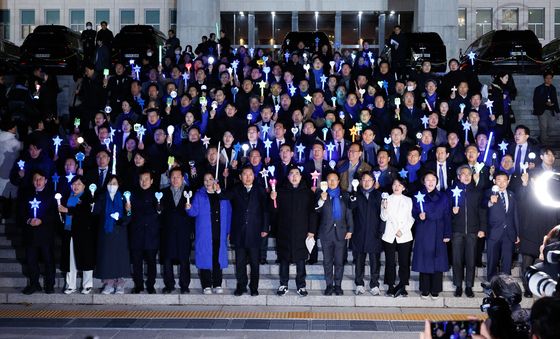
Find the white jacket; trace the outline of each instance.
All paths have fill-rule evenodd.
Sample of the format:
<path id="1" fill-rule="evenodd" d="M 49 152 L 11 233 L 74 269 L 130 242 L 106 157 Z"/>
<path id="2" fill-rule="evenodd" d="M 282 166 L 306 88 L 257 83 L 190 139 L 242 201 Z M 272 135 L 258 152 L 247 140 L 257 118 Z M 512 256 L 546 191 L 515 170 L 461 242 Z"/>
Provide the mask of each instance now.
<path id="1" fill-rule="evenodd" d="M 16 138 L 15 134 L 5 131 L 0 131 L 0 196 L 8 198 L 9 197 L 16 197 L 18 188 L 10 183 L 10 172 L 14 163 L 17 159 L 23 147 L 22 143 Z"/>
<path id="2" fill-rule="evenodd" d="M 389 243 L 393 243 L 396 239 L 396 243 L 405 243 L 413 240 L 411 229 L 415 221 L 412 215 L 412 199 L 404 195 L 397 195 L 391 194 L 387 200 L 387 209 L 381 208 L 381 212 L 380 216 L 382 220 L 386 222 L 385 232 L 382 237 L 382 240 Z M 401 237 L 396 237 L 396 233 L 400 230 L 402 234 Z"/>

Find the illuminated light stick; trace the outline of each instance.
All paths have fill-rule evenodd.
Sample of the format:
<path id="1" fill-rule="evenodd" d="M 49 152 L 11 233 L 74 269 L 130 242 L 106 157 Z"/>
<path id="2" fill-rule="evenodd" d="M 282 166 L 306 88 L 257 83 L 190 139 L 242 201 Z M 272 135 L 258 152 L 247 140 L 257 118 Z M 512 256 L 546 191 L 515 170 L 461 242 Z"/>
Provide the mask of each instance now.
<path id="1" fill-rule="evenodd" d="M 279 113 L 281 106 L 277 104 L 277 105 L 274 106 L 275 112 L 277 114 Z"/>
<path id="2" fill-rule="evenodd" d="M 349 129 L 350 134 L 352 138 L 352 142 L 355 142 L 355 138 L 357 134 L 357 130 L 355 126 L 353 126 L 353 127 Z"/>
<path id="3" fill-rule="evenodd" d="M 116 175 L 116 165 L 117 161 L 116 154 L 116 145 L 113 145 L 113 156 L 112 173 L 114 175 Z"/>
<path id="4" fill-rule="evenodd" d="M 74 126 L 75 128 L 79 128 L 80 122 L 81 124 L 80 118 L 75 118 L 74 122 Z"/>
<path id="5" fill-rule="evenodd" d="M 492 109 L 493 105 L 493 102 L 495 102 L 488 99 L 485 104 L 487 107 L 489 111 L 489 114 L 492 115 L 493 115 Z"/>
<path id="6" fill-rule="evenodd" d="M 270 156 L 270 150 L 272 143 L 272 141 L 268 139 L 267 138 L 264 142 L 264 146 L 266 150 L 266 157 L 269 158 Z"/>
<path id="7" fill-rule="evenodd" d="M 295 86 L 291 85 L 289 88 L 290 96 L 294 96 L 297 90 Z"/>
<path id="8" fill-rule="evenodd" d="M 464 110 L 466 106 L 464 103 L 462 103 L 459 105 L 460 109 L 460 113 L 463 114 L 464 112 Z"/>
<path id="9" fill-rule="evenodd" d="M 234 60 L 231 64 L 234 72 L 235 74 L 236 77 L 237 75 L 237 70 L 239 63 L 239 61 L 238 60 Z"/>
<path id="10" fill-rule="evenodd" d="M 250 48 L 249 51 L 249 52 L 251 59 L 254 57 L 254 53 L 255 49 L 254 48 Z"/>
<path id="11" fill-rule="evenodd" d="M 375 171 L 373 172 L 374 176 L 376 182 L 379 182 L 379 179 L 381 175 L 381 172 L 379 171 Z"/>
<path id="12" fill-rule="evenodd" d="M 407 172 L 404 168 L 399 172 L 397 173 L 399 174 L 401 178 L 406 179 L 408 175 L 408 170 Z"/>
<path id="13" fill-rule="evenodd" d="M 188 72 L 184 72 L 182 75 L 182 76 L 184 83 L 184 87 L 187 88 L 187 84 L 190 76 Z"/>
<path id="14" fill-rule="evenodd" d="M 490 147 L 493 137 L 493 132 L 490 132 L 489 136 L 485 150 L 483 159 L 483 163 L 487 163 L 486 162 L 488 155 Z"/>
<path id="15" fill-rule="evenodd" d="M 173 125 L 169 125 L 167 128 L 168 137 L 169 136 L 171 136 L 171 140 L 170 144 L 174 143 L 173 142 L 173 134 L 175 129 Z"/>
<path id="16" fill-rule="evenodd" d="M 57 187 L 60 177 L 56 172 L 55 173 L 52 177 L 52 179 L 54 186 L 54 190 L 57 191 Z"/>
<path id="17" fill-rule="evenodd" d="M 243 151 L 243 157 L 247 157 L 247 152 L 249 148 L 249 145 L 247 144 L 243 144 L 241 148 Z"/>
<path id="18" fill-rule="evenodd" d="M 528 155 L 528 157 L 530 161 L 528 162 L 533 163 L 534 163 L 534 159 L 536 158 L 536 154 L 534 152 L 530 152 Z"/>
<path id="19" fill-rule="evenodd" d="M 322 192 L 326 192 L 328 188 L 328 184 L 327 181 L 321 181 L 320 184 L 320 188 Z"/>
<path id="20" fill-rule="evenodd" d="M 263 179 L 264 179 L 265 185 L 265 189 L 268 189 L 268 180 L 267 182 L 268 174 L 268 170 L 264 168 L 262 168 L 264 169 L 259 172 Z"/>
<path id="21" fill-rule="evenodd" d="M 168 168 L 170 171 L 175 162 L 175 157 L 173 156 L 168 156 L 167 162 L 168 164 Z"/>
<path id="22" fill-rule="evenodd" d="M 309 94 L 304 97 L 306 104 L 312 103 L 311 102 L 312 98 Z"/>
<path id="23" fill-rule="evenodd" d="M 423 125 L 424 129 L 426 129 L 428 125 L 429 121 L 429 118 L 425 115 L 420 119 Z"/>
<path id="24" fill-rule="evenodd" d="M 506 152 L 509 145 L 509 144 L 504 141 L 506 140 L 501 140 L 503 141 L 499 144 L 498 145 L 501 152 L 502 150 L 502 156 L 504 156 Z"/>
<path id="25" fill-rule="evenodd" d="M 329 129 L 326 127 L 325 126 L 322 130 L 323 136 L 324 141 L 326 141 L 327 135 L 327 133 Z"/>
<path id="26" fill-rule="evenodd" d="M 458 205 L 458 201 L 462 191 L 457 185 L 455 188 L 451 190 L 453 194 L 453 196 L 455 200 L 455 206 L 453 207 L 459 207 Z"/>
<path id="27" fill-rule="evenodd" d="M 332 104 L 333 108 L 336 108 L 336 102 L 337 98 L 335 97 L 331 97 Z"/>
<path id="28" fill-rule="evenodd" d="M 107 80 L 109 75 L 109 69 L 103 69 L 103 71 L 104 79 Z"/>
<path id="29" fill-rule="evenodd" d="M 76 160 L 78 161 L 79 167 L 80 168 L 82 168 L 82 163 L 85 159 L 85 154 L 82 152 L 78 152 L 75 156 Z"/>
<path id="30" fill-rule="evenodd" d="M 41 86 L 42 85 L 37 84 L 35 85 L 36 91 L 34 94 L 33 98 L 35 99 L 39 99 L 39 93 Z"/>
<path id="31" fill-rule="evenodd" d="M 247 120 L 249 125 L 251 124 L 253 117 L 252 113 L 248 113 L 246 117 Z"/>
<path id="32" fill-rule="evenodd" d="M 471 52 L 467 54 L 467 55 L 470 60 L 472 66 L 474 66 L 474 62 L 476 57 L 476 52 L 475 54 L 472 50 Z"/>
<path id="33" fill-rule="evenodd" d="M 187 204 L 191 205 L 190 204 L 190 200 L 193 194 L 192 191 L 184 191 L 183 194 L 187 201 Z"/>
<path id="34" fill-rule="evenodd" d="M 320 78 L 320 79 L 322 86 L 322 90 L 326 89 L 325 88 L 325 84 L 327 80 L 327 78 L 323 73 Z"/>
<path id="35" fill-rule="evenodd" d="M 211 56 L 207 59 L 209 66 L 212 66 L 215 61 L 214 57 Z"/>
<path id="36" fill-rule="evenodd" d="M 110 145 L 111 141 L 110 138 L 105 138 L 103 141 L 103 142 L 106 146 L 108 152 L 110 152 Z"/>
<path id="37" fill-rule="evenodd" d="M 159 65 L 163 64 L 162 63 L 162 51 L 163 47 L 164 46 L 160 45 L 158 47 L 159 52 L 158 59 Z"/>
<path id="38" fill-rule="evenodd" d="M 127 203 L 127 204 L 131 204 L 130 203 L 131 192 L 130 191 L 126 191 L 123 193 L 123 197 L 124 196 Z"/>
<path id="39" fill-rule="evenodd" d="M 458 89 L 457 88 L 456 86 L 453 86 L 451 90 L 453 93 L 456 93 Z"/>
<path id="40" fill-rule="evenodd" d="M 433 111 L 430 104 L 429 103 L 427 99 L 424 99 L 424 101 L 427 107 L 429 112 L 432 112 Z"/>
<path id="41" fill-rule="evenodd" d="M 201 140 L 206 149 L 208 148 L 211 138 L 207 137 L 209 136 L 203 136 L 205 137 L 201 139 Z"/>
<path id="42" fill-rule="evenodd" d="M 60 146 L 61 146 L 62 140 L 57 134 L 56 137 L 52 139 L 55 147 L 55 155 L 58 156 L 59 145 Z"/>
<path id="43" fill-rule="evenodd" d="M 357 179 L 353 179 L 351 183 L 352 187 L 354 192 L 357 192 L 357 189 L 359 185 L 359 180 Z"/>
<path id="44" fill-rule="evenodd" d="M 260 88 L 261 93 L 261 97 L 264 97 L 264 90 L 266 86 L 267 83 L 265 81 L 261 80 L 258 84 Z"/>
<path id="45" fill-rule="evenodd" d="M 142 111 L 144 109 L 144 105 L 145 101 L 141 98 L 138 98 L 137 102 L 139 106 L 140 105 Z"/>
<path id="46" fill-rule="evenodd" d="M 492 166 L 495 166 L 495 162 L 497 158 L 497 154 L 495 153 L 493 153 L 492 156 Z"/>
<path id="47" fill-rule="evenodd" d="M 268 171 L 272 177 L 274 177 L 275 171 L 275 167 L 276 166 L 272 165 L 267 167 Z"/>
<path id="48" fill-rule="evenodd" d="M 305 149 L 305 145 L 304 147 L 302 143 L 300 143 L 300 144 L 296 146 L 296 148 L 298 155 L 298 162 L 301 163 L 302 159 L 302 155 Z"/>
<path id="49" fill-rule="evenodd" d="M 231 92 L 233 96 L 233 101 L 235 104 L 236 98 L 236 94 L 238 93 L 239 89 L 236 87 L 232 87 L 231 90 Z"/>
<path id="50" fill-rule="evenodd" d="M 471 124 L 467 121 L 463 121 L 465 122 L 462 122 L 463 129 L 465 132 L 465 142 L 468 142 L 468 133 L 471 127 Z"/>
<path id="51" fill-rule="evenodd" d="M 529 163 L 527 162 L 522 163 L 520 164 L 520 168 L 522 169 L 523 174 L 526 174 L 527 172 L 528 166 L 529 168 Z"/>
<path id="52" fill-rule="evenodd" d="M 306 64 L 303 65 L 303 67 L 306 72 L 307 75 L 309 73 L 310 65 L 306 63 Z"/>
<path id="53" fill-rule="evenodd" d="M 273 178 L 274 179 L 270 179 L 269 181 L 271 188 L 272 192 L 276 192 L 276 188 L 277 180 Z M 274 204 L 274 208 L 277 208 L 277 204 L 276 199 L 273 200 Z"/>
<path id="54" fill-rule="evenodd" d="M 35 219 L 37 218 L 37 209 L 38 209 L 41 202 L 36 199 L 36 197 L 31 201 L 29 201 L 30 206 L 31 204 L 31 209 L 33 209 L 34 220 Z"/>
<path id="55" fill-rule="evenodd" d="M 158 204 L 160 204 L 160 202 L 163 196 L 163 193 L 161 192 L 156 192 L 154 195 L 157 200 Z"/>
<path id="56" fill-rule="evenodd" d="M 109 136 L 112 143 L 113 141 L 113 139 L 115 135 L 116 131 L 116 129 L 115 129 L 111 126 L 110 125 L 110 129 Z"/>
<path id="57" fill-rule="evenodd" d="M 361 100 L 362 99 L 364 98 L 365 90 L 365 89 L 360 88 L 358 91 L 360 95 Z"/>
<path id="58" fill-rule="evenodd" d="M 318 179 L 319 178 L 321 174 L 316 169 L 315 171 L 311 173 L 311 176 L 313 184 L 312 187 L 315 188 L 317 187 L 317 183 Z"/>
<path id="59" fill-rule="evenodd" d="M 335 146 L 334 143 L 330 142 L 331 143 L 327 144 L 328 157 L 328 160 L 331 160 L 333 151 L 334 151 Z"/>
<path id="60" fill-rule="evenodd" d="M 221 148 L 221 142 L 219 142 L 218 145 L 217 153 L 218 155 L 218 159 L 216 161 L 216 170 L 215 181 L 218 182 L 219 166 L 219 160 Z"/>
<path id="61" fill-rule="evenodd" d="M 363 123 L 359 122 L 355 124 L 356 130 L 358 134 L 358 135 L 362 135 L 361 134 L 363 127 Z"/>
<path id="62" fill-rule="evenodd" d="M 141 68 L 140 66 L 136 65 L 133 68 L 134 74 L 135 72 L 136 80 L 140 80 L 139 75 Z"/>
<path id="63" fill-rule="evenodd" d="M 335 69 L 335 61 L 330 61 L 329 64 L 331 68 L 333 71 L 334 73 Z"/>
<path id="64" fill-rule="evenodd" d="M 235 160 L 238 160 L 239 154 L 241 149 L 241 145 L 239 142 L 237 143 L 233 146 L 233 148 L 235 152 Z"/>
<path id="65" fill-rule="evenodd" d="M 419 191 L 414 197 L 415 197 L 417 202 L 419 205 L 421 213 L 424 213 L 424 206 L 423 206 L 425 194 L 423 194 Z"/>
<path id="66" fill-rule="evenodd" d="M 138 129 L 137 134 L 139 138 L 139 142 L 144 142 L 142 141 L 143 139 L 144 134 L 145 136 L 146 128 L 142 125 L 140 125 Z"/>
<path id="67" fill-rule="evenodd" d="M 75 176 L 74 174 L 70 172 L 67 176 L 66 174 L 67 181 L 70 185 L 70 183 Z"/>
<path id="68" fill-rule="evenodd" d="M 263 134 L 263 139 L 265 140 L 267 139 L 267 135 L 270 129 L 270 127 L 266 125 L 263 125 L 261 129 L 261 131 Z"/>
<path id="69" fill-rule="evenodd" d="M 17 164 L 20 170 L 23 171 L 25 167 L 25 161 L 21 160 L 17 162 Z"/>
<path id="70" fill-rule="evenodd" d="M 284 55 L 286 62 L 287 63 L 288 63 L 290 55 L 289 51 L 288 53 L 287 51 Z"/>
<path id="71" fill-rule="evenodd" d="M 268 82 L 268 74 L 269 74 L 271 70 L 270 67 L 267 66 L 263 68 L 263 72 L 265 73 L 265 82 Z"/>
<path id="72" fill-rule="evenodd" d="M 382 85 L 383 88 L 385 89 L 387 97 L 389 95 L 388 92 L 388 82 L 385 80 L 383 80 Z"/>

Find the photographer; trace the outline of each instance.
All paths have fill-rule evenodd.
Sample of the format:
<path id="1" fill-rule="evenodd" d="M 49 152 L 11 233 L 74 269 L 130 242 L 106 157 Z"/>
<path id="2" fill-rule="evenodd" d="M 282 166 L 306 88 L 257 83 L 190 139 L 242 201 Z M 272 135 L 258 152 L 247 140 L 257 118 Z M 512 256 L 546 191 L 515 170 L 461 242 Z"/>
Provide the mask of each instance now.
<path id="1" fill-rule="evenodd" d="M 538 259 L 538 263 L 532 266 L 528 267 L 525 275 L 526 283 L 532 293 L 538 296 L 547 296 L 558 295 L 557 283 L 560 276 L 559 264 L 560 250 L 560 225 L 557 225 L 545 236 L 542 244 L 540 247 L 540 254 Z"/>

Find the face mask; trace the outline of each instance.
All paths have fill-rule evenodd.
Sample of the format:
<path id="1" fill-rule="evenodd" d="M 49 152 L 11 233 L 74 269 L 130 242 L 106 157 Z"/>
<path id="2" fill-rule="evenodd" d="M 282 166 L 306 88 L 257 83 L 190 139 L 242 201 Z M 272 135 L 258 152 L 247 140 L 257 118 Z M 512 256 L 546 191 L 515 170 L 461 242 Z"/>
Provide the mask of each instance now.
<path id="1" fill-rule="evenodd" d="M 86 26 L 87 31 L 88 30 L 91 30 L 92 28 L 92 26 L 88 26 L 90 25 Z"/>
<path id="2" fill-rule="evenodd" d="M 118 190 L 118 186 L 116 185 L 108 185 L 107 187 L 109 194 L 113 195 L 116 194 L 117 190 Z"/>
<path id="3" fill-rule="evenodd" d="M 152 52 L 148 52 L 147 55 L 149 57 L 150 57 L 154 54 Z"/>
<path id="4" fill-rule="evenodd" d="M 407 86 L 407 91 L 411 92 L 415 90 L 415 87 L 413 86 Z"/>

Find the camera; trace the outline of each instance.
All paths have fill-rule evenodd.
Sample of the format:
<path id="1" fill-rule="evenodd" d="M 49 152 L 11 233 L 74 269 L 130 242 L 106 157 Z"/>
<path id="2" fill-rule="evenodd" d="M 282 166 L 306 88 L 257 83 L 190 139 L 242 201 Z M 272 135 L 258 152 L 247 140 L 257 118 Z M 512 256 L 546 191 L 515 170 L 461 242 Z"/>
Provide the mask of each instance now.
<path id="1" fill-rule="evenodd" d="M 560 259 L 560 242 L 554 242 L 554 243 L 547 245 L 544 250 L 544 262 L 531 266 L 527 270 L 525 277 L 530 290 L 533 294 L 540 297 L 557 295 L 560 292 L 558 286 L 558 281 L 560 277 L 559 263 Z"/>

